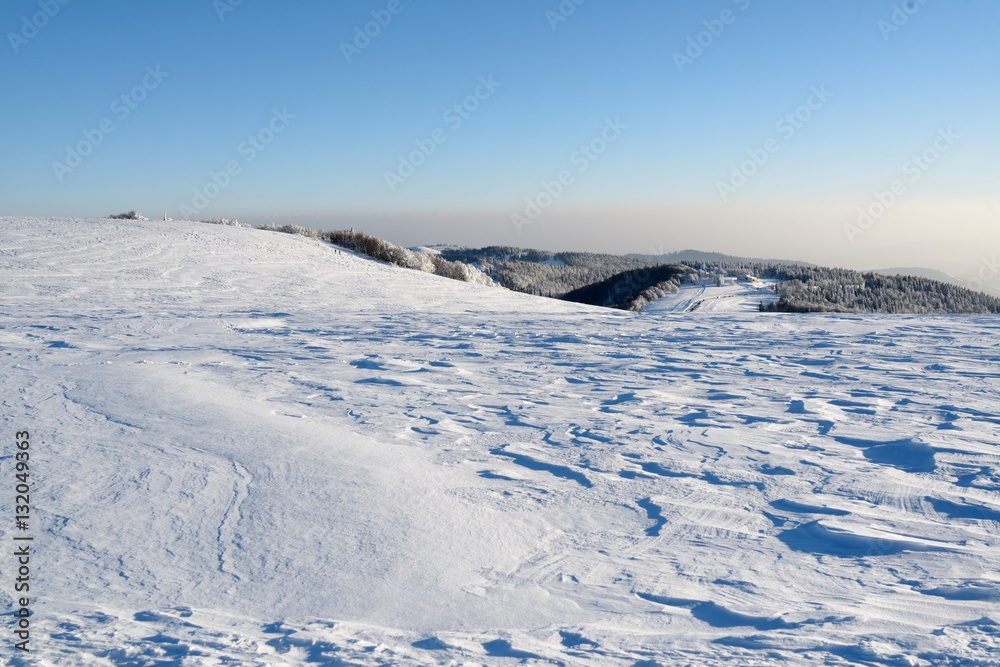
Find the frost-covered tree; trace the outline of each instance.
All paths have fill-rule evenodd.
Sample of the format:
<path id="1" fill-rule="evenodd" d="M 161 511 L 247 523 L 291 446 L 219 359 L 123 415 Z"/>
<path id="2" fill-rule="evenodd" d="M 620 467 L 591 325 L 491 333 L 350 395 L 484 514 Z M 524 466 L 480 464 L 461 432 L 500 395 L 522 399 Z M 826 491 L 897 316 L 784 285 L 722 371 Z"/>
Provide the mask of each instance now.
<path id="1" fill-rule="evenodd" d="M 132 210 L 123 213 L 115 214 L 107 216 L 109 219 L 134 220 L 148 221 L 148 219 L 136 211 Z"/>

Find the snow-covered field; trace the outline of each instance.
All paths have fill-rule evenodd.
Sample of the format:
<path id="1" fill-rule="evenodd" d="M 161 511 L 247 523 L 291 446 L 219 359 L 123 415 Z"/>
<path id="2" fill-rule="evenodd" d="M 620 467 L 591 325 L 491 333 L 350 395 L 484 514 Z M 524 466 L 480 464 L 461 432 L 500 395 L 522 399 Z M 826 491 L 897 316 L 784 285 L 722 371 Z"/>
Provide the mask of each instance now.
<path id="1" fill-rule="evenodd" d="M 752 282 L 739 282 L 722 286 L 713 285 L 702 282 L 693 285 L 685 283 L 676 293 L 668 295 L 649 304 L 645 309 L 649 313 L 711 312 L 732 314 L 758 312 L 760 303 L 768 304 L 778 300 L 773 288 L 777 281 L 766 281 L 756 280 Z"/>
<path id="2" fill-rule="evenodd" d="M 987 665 L 1000 663 L 1000 323 L 994 318 L 615 312 L 475 286 L 370 262 L 300 236 L 191 223 L 0 219 L 0 395 L 5 444 L 0 452 L 0 589 L 6 610 L 13 606 L 13 434 L 29 429 L 32 437 L 32 653 L 19 655 L 9 628 L 0 635 L 0 663 L 14 665 L 155 665 L 454 664 L 670 665 L 763 664 Z"/>

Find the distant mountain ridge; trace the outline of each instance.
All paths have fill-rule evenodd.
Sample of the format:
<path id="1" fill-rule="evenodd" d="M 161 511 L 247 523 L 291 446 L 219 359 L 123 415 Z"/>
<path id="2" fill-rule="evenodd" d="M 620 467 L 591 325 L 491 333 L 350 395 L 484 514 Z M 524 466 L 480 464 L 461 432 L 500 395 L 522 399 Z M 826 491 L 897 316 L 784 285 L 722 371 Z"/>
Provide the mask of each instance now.
<path id="1" fill-rule="evenodd" d="M 902 275 L 926 278 L 968 289 L 976 289 L 969 286 L 969 281 L 963 280 L 945 272 L 934 269 L 923 267 L 905 267 L 899 268 L 878 269 L 873 271 L 877 274 L 890 276 L 893 275 Z M 986 285 L 982 285 L 981 291 L 992 296 L 1000 297 L 1000 289 Z"/>
<path id="2" fill-rule="evenodd" d="M 911 276 L 925 278 L 964 287 L 963 282 L 951 275 L 939 270 L 922 267 L 904 267 L 898 268 L 875 269 L 871 271 L 881 275 L 890 276 L 898 275 Z"/>
<path id="3" fill-rule="evenodd" d="M 691 249 L 686 249 L 679 251 L 657 254 L 649 254 L 631 253 L 625 256 L 631 257 L 656 259 L 665 263 L 705 262 L 764 263 L 779 265 L 790 265 L 817 266 L 813 264 L 797 260 L 773 259 L 765 259 L 735 256 L 717 252 L 703 251 Z"/>

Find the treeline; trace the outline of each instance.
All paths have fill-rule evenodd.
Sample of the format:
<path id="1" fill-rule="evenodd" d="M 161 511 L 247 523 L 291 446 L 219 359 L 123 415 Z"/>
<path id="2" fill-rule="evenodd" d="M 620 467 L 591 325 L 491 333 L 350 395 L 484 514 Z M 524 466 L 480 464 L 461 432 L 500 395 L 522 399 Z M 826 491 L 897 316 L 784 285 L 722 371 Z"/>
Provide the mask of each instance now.
<path id="1" fill-rule="evenodd" d="M 711 259 L 688 260 L 665 264 L 660 256 L 622 256 L 596 253 L 554 252 L 498 246 L 477 249 L 450 248 L 440 252 L 449 259 L 473 263 L 501 286 L 526 293 L 630 310 L 641 310 L 646 304 L 676 291 L 683 282 L 713 282 L 726 277 L 745 279 L 749 276 L 777 281 L 775 290 L 778 300 L 764 309 L 785 312 L 854 312 L 927 314 L 1000 312 L 1000 299 L 951 284 L 915 276 L 892 276 L 792 263 L 782 260 L 756 260 L 733 258 L 722 261 Z M 703 253 L 702 257 L 716 257 L 715 253 Z"/>
<path id="2" fill-rule="evenodd" d="M 648 304 L 678 290 L 681 283 L 689 274 L 689 268 L 679 265 L 663 265 L 629 270 L 593 284 L 578 288 L 566 294 L 562 298 L 568 301 L 635 311 L 640 310 Z"/>
<path id="3" fill-rule="evenodd" d="M 380 238 L 352 230 L 348 231 L 342 230 L 324 233 L 322 238 L 336 245 L 387 263 L 406 268 L 413 269 L 461 281 L 482 284 L 493 284 L 492 280 L 474 267 L 460 261 L 451 261 L 438 254 L 420 253 L 393 244 Z"/>
<path id="4" fill-rule="evenodd" d="M 762 309 L 783 312 L 865 312 L 911 314 L 974 313 L 1000 313 L 1000 299 L 965 288 L 921 277 L 897 275 L 893 276 L 832 269 L 819 271 L 833 274 L 806 279 L 793 279 L 775 286 L 780 299 Z"/>
<path id="5" fill-rule="evenodd" d="M 654 259 L 605 254 L 580 252 L 555 252 L 499 246 L 491 246 L 477 249 L 463 248 L 446 248 L 440 250 L 441 256 L 450 260 L 470 263 L 501 285 L 513 290 L 539 296 L 562 298 L 572 291 L 603 281 L 630 270 L 651 267 L 662 263 Z"/>
<path id="6" fill-rule="evenodd" d="M 748 275 L 779 281 L 775 288 L 779 300 L 763 308 L 768 311 L 789 312 L 854 312 L 906 314 L 987 313 L 1000 313 L 1000 299 L 986 294 L 948 283 L 922 277 L 903 275 L 887 276 L 880 274 L 835 268 L 753 261 L 738 262 L 687 262 L 703 279 L 718 275 L 741 277 Z"/>

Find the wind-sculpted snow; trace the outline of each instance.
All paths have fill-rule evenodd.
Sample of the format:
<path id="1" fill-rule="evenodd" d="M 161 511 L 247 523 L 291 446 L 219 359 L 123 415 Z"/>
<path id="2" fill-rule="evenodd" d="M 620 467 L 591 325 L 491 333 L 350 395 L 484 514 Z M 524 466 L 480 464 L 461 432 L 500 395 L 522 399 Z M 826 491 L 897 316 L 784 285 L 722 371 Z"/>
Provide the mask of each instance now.
<path id="1" fill-rule="evenodd" d="M 760 664 L 990 665 L 1000 656 L 1000 326 L 994 318 L 614 312 L 482 287 L 370 262 L 311 239 L 263 231 L 183 223 L 4 219 L 0 221 L 0 413 L 7 431 L 31 429 L 35 478 L 32 513 L 38 553 L 31 656 L 15 655 L 8 641 L 0 656 L 8 664 L 104 665 L 511 664 L 591 665 Z M 0 559 L 2 603 L 12 610 L 11 558 Z M 11 450 L 0 451 L 0 476 L 10 475 Z M 12 496 L 0 494 L 0 516 L 12 517 Z M 0 540 L 9 545 L 11 526 L 0 522 Z"/>

